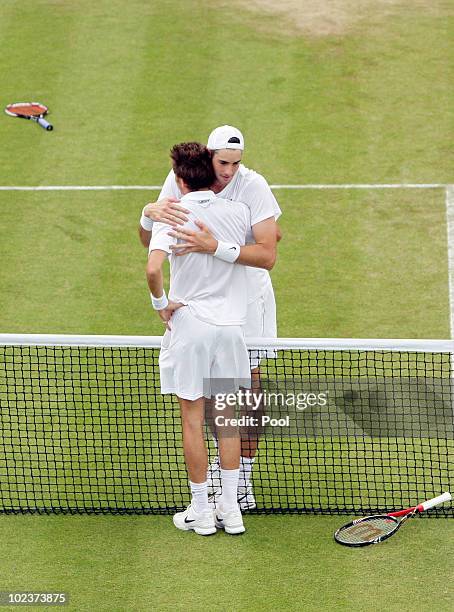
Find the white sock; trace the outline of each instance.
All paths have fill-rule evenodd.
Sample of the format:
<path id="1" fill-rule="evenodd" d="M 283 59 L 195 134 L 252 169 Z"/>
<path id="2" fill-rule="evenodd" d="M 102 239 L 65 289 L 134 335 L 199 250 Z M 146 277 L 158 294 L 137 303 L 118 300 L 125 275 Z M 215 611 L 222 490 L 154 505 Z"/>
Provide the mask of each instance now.
<path id="1" fill-rule="evenodd" d="M 227 470 L 221 468 L 222 499 L 222 507 L 224 511 L 226 511 L 237 508 L 238 504 L 237 497 L 239 474 L 239 469 Z"/>
<path id="2" fill-rule="evenodd" d="M 195 483 L 189 482 L 192 495 L 191 505 L 196 512 L 202 512 L 210 509 L 208 502 L 208 488 L 207 481 L 200 483 Z"/>
<path id="3" fill-rule="evenodd" d="M 241 456 L 240 459 L 240 467 L 239 486 L 243 486 L 246 487 L 250 484 L 250 480 L 255 459 L 255 457 L 250 458 Z"/>

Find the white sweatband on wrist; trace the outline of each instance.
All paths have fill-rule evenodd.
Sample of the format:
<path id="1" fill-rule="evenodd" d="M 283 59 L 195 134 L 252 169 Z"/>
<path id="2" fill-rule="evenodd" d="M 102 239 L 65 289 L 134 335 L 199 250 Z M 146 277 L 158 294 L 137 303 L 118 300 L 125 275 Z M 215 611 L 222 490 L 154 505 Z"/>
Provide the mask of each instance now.
<path id="1" fill-rule="evenodd" d="M 234 243 L 230 243 L 218 241 L 218 245 L 216 250 L 214 256 L 222 260 L 230 263 L 234 263 L 238 258 L 240 254 L 240 245 Z"/>
<path id="2" fill-rule="evenodd" d="M 145 212 L 146 205 L 142 211 L 142 215 L 140 220 L 140 224 L 143 229 L 147 231 L 152 231 L 154 221 L 152 219 L 145 215 L 144 210 Z"/>
<path id="3" fill-rule="evenodd" d="M 161 310 L 167 307 L 169 302 L 168 301 L 165 290 L 163 290 L 163 294 L 161 297 L 157 298 L 150 293 L 150 296 L 153 308 L 156 310 Z"/>

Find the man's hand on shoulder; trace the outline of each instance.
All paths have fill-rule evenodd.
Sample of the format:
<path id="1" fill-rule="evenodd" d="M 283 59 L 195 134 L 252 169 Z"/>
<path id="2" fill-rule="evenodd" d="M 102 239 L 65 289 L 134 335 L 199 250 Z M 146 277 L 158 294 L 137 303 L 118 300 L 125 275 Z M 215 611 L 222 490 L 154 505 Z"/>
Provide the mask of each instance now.
<path id="1" fill-rule="evenodd" d="M 188 219 L 186 215 L 190 212 L 179 204 L 179 199 L 172 197 L 166 197 L 154 203 L 148 203 L 143 210 L 143 214 L 156 222 L 159 222 L 171 224 L 183 225 Z"/>
<path id="2" fill-rule="evenodd" d="M 194 222 L 200 230 L 198 232 L 184 228 L 180 228 L 174 227 L 168 235 L 175 238 L 184 241 L 170 247 L 173 253 L 178 256 L 185 255 L 192 252 L 196 252 L 210 254 L 214 254 L 217 248 L 218 243 L 207 226 L 198 220 Z"/>

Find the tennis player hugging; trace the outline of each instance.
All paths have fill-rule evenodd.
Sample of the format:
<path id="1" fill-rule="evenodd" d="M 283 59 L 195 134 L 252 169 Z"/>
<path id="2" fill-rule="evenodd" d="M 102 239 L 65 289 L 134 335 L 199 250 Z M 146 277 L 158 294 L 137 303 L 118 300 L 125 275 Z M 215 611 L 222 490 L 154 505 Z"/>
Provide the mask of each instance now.
<path id="1" fill-rule="evenodd" d="M 277 230 L 273 208 L 256 224 L 251 225 L 251 209 L 245 203 L 220 197 L 213 191 L 217 178 L 213 157 L 220 151 L 241 158 L 243 140 L 235 137 L 230 148 L 227 126 L 223 126 L 218 145 L 210 149 L 196 142 L 178 144 L 171 149 L 171 157 L 175 181 L 182 195 L 179 210 L 184 212 L 186 221 L 181 225 L 153 222 L 147 269 L 147 278 L 153 307 L 166 325 L 159 358 L 161 393 L 177 395 L 181 410 L 184 454 L 192 497 L 187 509 L 174 515 L 173 521 L 178 530 L 192 530 L 201 535 L 212 535 L 220 528 L 229 534 L 242 534 L 245 530 L 238 495 L 240 467 L 241 441 L 238 429 L 231 425 L 216 433 L 220 462 L 220 482 L 222 493 L 213 499 L 208 497 L 208 456 L 204 433 L 206 405 L 211 406 L 213 397 L 251 387 L 251 366 L 244 338 L 248 309 L 248 282 L 246 266 L 270 270 L 275 263 Z M 170 286 L 168 299 L 163 286 L 162 265 L 168 257 L 170 261 Z M 227 404 L 224 409 L 226 416 L 235 409 Z M 194 241 L 197 236 L 204 242 L 202 246 Z"/>

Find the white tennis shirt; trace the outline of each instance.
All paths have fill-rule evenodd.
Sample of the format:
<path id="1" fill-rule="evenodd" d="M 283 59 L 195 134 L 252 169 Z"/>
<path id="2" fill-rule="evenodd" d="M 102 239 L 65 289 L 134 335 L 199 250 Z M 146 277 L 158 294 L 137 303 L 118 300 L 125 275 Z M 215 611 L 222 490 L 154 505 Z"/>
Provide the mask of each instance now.
<path id="1" fill-rule="evenodd" d="M 170 286 L 169 297 L 171 301 L 187 304 L 192 314 L 200 320 L 215 325 L 244 325 L 246 321 L 248 288 L 245 266 L 226 262 L 208 254 L 192 253 L 178 257 L 172 253 L 169 246 L 182 242 L 168 235 L 171 229 L 166 223 L 154 222 L 148 251 L 161 250 L 169 254 L 170 268 Z M 181 199 L 181 205 L 190 211 L 189 220 L 182 227 L 200 232 L 194 221 L 199 220 L 207 226 L 217 240 L 243 245 L 251 225 L 249 209 L 245 204 L 220 198 L 211 191 L 197 191 L 184 195 Z"/>
<path id="2" fill-rule="evenodd" d="M 251 226 L 271 217 L 278 219 L 282 212 L 267 182 L 263 176 L 241 164 L 230 183 L 220 192 L 216 194 L 218 198 L 223 198 L 230 201 L 243 202 L 250 209 Z M 246 270 L 248 281 L 248 304 L 261 297 L 272 284 L 268 270 L 246 266 Z M 176 182 L 173 170 L 171 170 L 166 178 L 158 199 L 166 197 L 174 197 L 181 200 L 182 195 Z M 246 244 L 256 244 L 250 228 L 246 237 Z M 150 227 L 143 227 L 150 231 L 152 221 L 150 221 Z"/>

